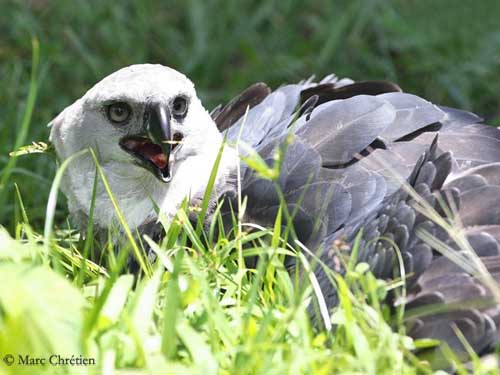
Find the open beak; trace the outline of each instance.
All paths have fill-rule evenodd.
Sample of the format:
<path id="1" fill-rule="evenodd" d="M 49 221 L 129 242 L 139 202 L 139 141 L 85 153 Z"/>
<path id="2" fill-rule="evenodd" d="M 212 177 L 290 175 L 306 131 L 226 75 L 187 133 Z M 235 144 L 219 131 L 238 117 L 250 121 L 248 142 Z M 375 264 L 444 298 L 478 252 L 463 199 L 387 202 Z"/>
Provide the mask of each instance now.
<path id="1" fill-rule="evenodd" d="M 166 105 L 158 104 L 150 104 L 146 109 L 144 119 L 144 131 L 139 134 L 125 137 L 120 140 L 120 146 L 124 150 L 135 157 L 139 165 L 151 171 L 157 178 L 166 183 L 172 179 L 172 175 L 170 157 L 173 150 L 177 145 L 173 141 L 171 127 L 170 123 L 171 119 L 170 112 Z"/>

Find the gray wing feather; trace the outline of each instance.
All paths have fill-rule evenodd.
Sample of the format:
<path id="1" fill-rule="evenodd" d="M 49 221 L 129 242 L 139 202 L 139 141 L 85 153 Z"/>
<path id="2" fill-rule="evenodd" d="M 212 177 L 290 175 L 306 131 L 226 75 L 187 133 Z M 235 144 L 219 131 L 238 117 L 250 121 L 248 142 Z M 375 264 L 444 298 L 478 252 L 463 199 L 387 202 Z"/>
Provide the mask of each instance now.
<path id="1" fill-rule="evenodd" d="M 425 100 L 414 95 L 403 93 L 387 93 L 378 96 L 378 97 L 391 103 L 395 109 L 397 115 L 394 123 L 381 134 L 381 137 L 390 140 L 396 140 L 416 131 L 431 124 L 439 122 L 445 117 L 445 113 L 433 104 Z"/>
<path id="2" fill-rule="evenodd" d="M 461 170 L 484 164 L 498 162 L 500 159 L 500 140 L 488 136 L 468 133 L 457 130 L 458 131 L 440 133 L 439 144 L 440 148 L 452 152 L 458 166 Z M 434 134 L 430 133 L 424 133 L 412 141 L 424 145 L 432 141 Z"/>
<path id="3" fill-rule="evenodd" d="M 227 139 L 230 141 L 237 141 L 240 136 L 242 140 L 251 146 L 255 147 L 265 138 L 270 130 L 282 117 L 286 106 L 286 96 L 280 92 L 273 92 L 260 103 L 250 110 L 247 115 L 241 118 L 231 127 L 227 130 Z"/>
<path id="4" fill-rule="evenodd" d="M 281 144 L 289 132 L 295 136 L 283 161 L 283 166 L 277 184 L 282 192 L 289 210 L 296 212 L 294 223 L 298 237 L 312 249 L 330 249 L 340 238 L 351 244 L 360 228 L 364 229 L 357 260 L 369 263 L 376 277 L 389 278 L 399 275 L 398 257 L 387 241 L 375 240 L 381 237 L 392 239 L 401 252 L 407 276 L 407 299 L 401 300 L 391 295 L 393 304 L 406 304 L 408 331 L 412 337 L 432 337 L 446 341 L 460 355 L 467 355 L 452 327 L 458 327 L 475 350 L 480 353 L 492 348 L 499 332 L 500 308 L 491 305 L 492 295 L 477 277 L 440 254 L 423 240 L 420 234 L 425 231 L 460 252 L 459 247 L 445 231 L 414 208 L 414 201 L 391 174 L 397 171 L 441 216 L 446 214 L 440 202 L 457 207 L 468 241 L 494 278 L 500 281 L 500 211 L 497 206 L 500 195 L 500 130 L 478 125 L 481 119 L 472 113 L 438 106 L 416 96 L 397 92 L 374 96 L 362 95 L 327 102 L 300 112 L 300 91 L 314 86 L 312 79 L 297 85 L 285 86 L 271 94 L 249 111 L 244 129 L 241 119 L 227 131 L 229 139 L 236 140 L 241 129 L 242 139 L 255 148 L 268 164 L 272 166 L 275 147 Z M 249 218 L 265 225 L 273 225 L 280 203 L 275 183 L 259 178 L 252 170 L 245 170 L 242 194 L 248 196 L 247 214 Z M 317 269 L 317 277 L 330 306 L 336 306 L 337 296 L 322 269 Z M 322 260 L 337 272 L 344 272 L 337 255 L 328 251 L 323 253 Z M 448 308 L 444 311 L 421 314 L 422 310 L 435 305 Z M 428 349 L 423 354 L 439 358 L 436 350 Z M 490 305 L 471 306 L 477 299 Z M 335 77 L 329 77 L 323 84 L 336 83 Z"/>
<path id="5" fill-rule="evenodd" d="M 371 96 L 358 96 L 349 99 L 326 103 L 323 108 L 311 117 L 307 125 L 300 128 L 297 133 L 298 137 L 311 145 L 319 152 L 322 157 L 324 165 L 333 165 L 345 163 L 352 159 L 357 154 L 374 141 L 377 136 L 392 123 L 395 117 L 394 108 L 387 102 Z"/>
<path id="6" fill-rule="evenodd" d="M 444 113 L 445 111 L 446 116 L 441 122 L 443 126 L 442 128 L 444 131 L 455 128 L 460 128 L 472 124 L 476 124 L 480 123 L 484 120 L 473 113 L 466 111 L 456 109 L 443 106 L 438 106 Z"/>
<path id="7" fill-rule="evenodd" d="M 288 127 L 292 120 L 292 116 L 298 105 L 300 98 L 300 91 L 305 87 L 302 85 L 286 85 L 273 92 L 268 96 L 259 104 L 249 110 L 247 116 L 242 117 L 231 127 L 227 131 L 227 140 L 236 142 L 239 138 L 247 144 L 255 148 L 265 142 L 285 134 Z"/>

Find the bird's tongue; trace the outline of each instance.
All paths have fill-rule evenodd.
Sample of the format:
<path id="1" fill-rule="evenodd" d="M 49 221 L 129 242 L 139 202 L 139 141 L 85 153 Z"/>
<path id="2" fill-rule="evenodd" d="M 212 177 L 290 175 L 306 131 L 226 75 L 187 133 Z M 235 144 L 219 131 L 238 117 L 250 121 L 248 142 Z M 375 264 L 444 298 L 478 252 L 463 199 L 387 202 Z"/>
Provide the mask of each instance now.
<path id="1" fill-rule="evenodd" d="M 154 165 L 160 169 L 164 169 L 167 165 L 166 158 L 160 146 L 156 144 L 145 141 L 133 140 L 127 140 L 126 145 L 129 149 L 133 150 L 136 154 L 140 154 L 143 158 L 152 162 Z"/>
<path id="2" fill-rule="evenodd" d="M 138 151 L 143 155 L 143 157 L 149 160 L 159 168 L 164 169 L 167 165 L 165 156 L 162 151 L 161 147 L 155 144 L 147 144 L 142 145 Z"/>

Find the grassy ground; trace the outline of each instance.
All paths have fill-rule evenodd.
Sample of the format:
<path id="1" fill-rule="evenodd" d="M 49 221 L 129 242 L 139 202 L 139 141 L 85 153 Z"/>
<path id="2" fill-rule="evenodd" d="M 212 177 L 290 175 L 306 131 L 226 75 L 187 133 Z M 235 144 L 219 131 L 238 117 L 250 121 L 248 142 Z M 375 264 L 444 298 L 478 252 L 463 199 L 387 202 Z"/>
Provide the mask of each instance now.
<path id="1" fill-rule="evenodd" d="M 341 306 L 333 317 L 338 326 L 336 333 L 312 331 L 306 314 L 305 301 L 314 294 L 312 285 L 298 285 L 281 267 L 278 254 L 287 250 L 276 234 L 262 232 L 256 251 L 263 258 L 257 271 L 245 269 L 238 254 L 243 242 L 251 240 L 244 233 L 203 246 L 185 222 L 158 251 L 165 256 L 168 273 L 159 268 L 134 285 L 131 276 L 120 276 L 120 260 L 110 254 L 104 270 L 80 257 L 92 248 L 78 240 L 76 233 L 68 229 L 64 199 L 60 197 L 53 216 L 45 214 L 56 164 L 46 155 L 32 155 L 12 160 L 7 153 L 19 145 L 48 139 L 47 122 L 104 75 L 131 63 L 156 62 L 171 66 L 191 76 L 208 108 L 224 101 L 252 82 L 264 80 L 275 87 L 284 81 L 296 81 L 313 73 L 319 76 L 332 72 L 357 79 L 391 79 L 406 89 L 442 104 L 473 110 L 496 124 L 500 124 L 500 102 L 497 95 L 500 78 L 500 4 L 496 1 L 420 1 L 281 1 L 187 1 L 183 2 L 139 1 L 2 1 L 0 20 L 0 140 L 0 224 L 7 228 L 0 231 L 0 276 L 5 287 L 0 288 L 0 356 L 16 352 L 83 354 L 97 358 L 100 366 L 110 374 L 112 367 L 141 369 L 137 373 L 348 373 L 431 373 L 429 366 L 413 357 L 411 349 L 426 342 L 411 342 L 397 322 L 390 321 L 381 302 L 390 285 L 375 280 L 361 266 L 336 282 L 341 291 Z M 29 79 L 33 69 L 33 37 L 38 41 L 40 52 L 33 81 Z M 2 367 L 0 371 L 34 373 L 31 367 Z M 186 238 L 196 245 L 186 249 Z"/>

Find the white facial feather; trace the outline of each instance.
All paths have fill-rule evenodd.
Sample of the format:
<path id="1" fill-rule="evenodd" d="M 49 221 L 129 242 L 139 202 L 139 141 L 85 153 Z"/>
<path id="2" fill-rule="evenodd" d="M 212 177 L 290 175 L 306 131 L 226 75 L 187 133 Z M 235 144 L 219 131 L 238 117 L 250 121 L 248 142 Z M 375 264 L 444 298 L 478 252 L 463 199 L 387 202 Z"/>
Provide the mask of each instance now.
<path id="1" fill-rule="evenodd" d="M 204 191 L 222 142 L 222 137 L 215 124 L 197 97 L 193 83 L 181 73 L 163 66 L 146 64 L 131 66 L 120 70 L 103 79 L 92 88 L 80 99 L 67 108 L 52 122 L 51 140 L 61 161 L 81 150 L 91 147 L 97 153 L 100 164 L 129 226 L 133 229 L 156 218 L 153 201 L 157 204 L 168 219 L 172 219 L 185 198 Z M 143 124 L 143 109 L 149 100 L 168 105 L 180 94 L 190 99 L 188 111 L 182 123 L 172 120 L 172 132 L 179 131 L 183 134 L 182 146 L 175 150 L 171 182 L 167 183 L 160 181 L 149 171 L 135 163 L 134 157 L 122 150 L 119 144 L 121 138 L 138 132 Z M 65 175 L 62 188 L 68 199 L 70 211 L 77 217 L 88 217 L 95 174 L 95 166 L 90 153 L 71 163 Z M 101 229 L 117 223 L 116 213 L 102 183 L 99 182 L 96 197 L 94 221 Z M 133 108 L 133 114 L 129 122 L 121 127 L 112 124 L 106 117 L 105 106 L 114 100 L 128 103 Z M 229 175 L 239 161 L 234 151 L 226 146 L 218 173 L 218 186 L 224 185 Z"/>

